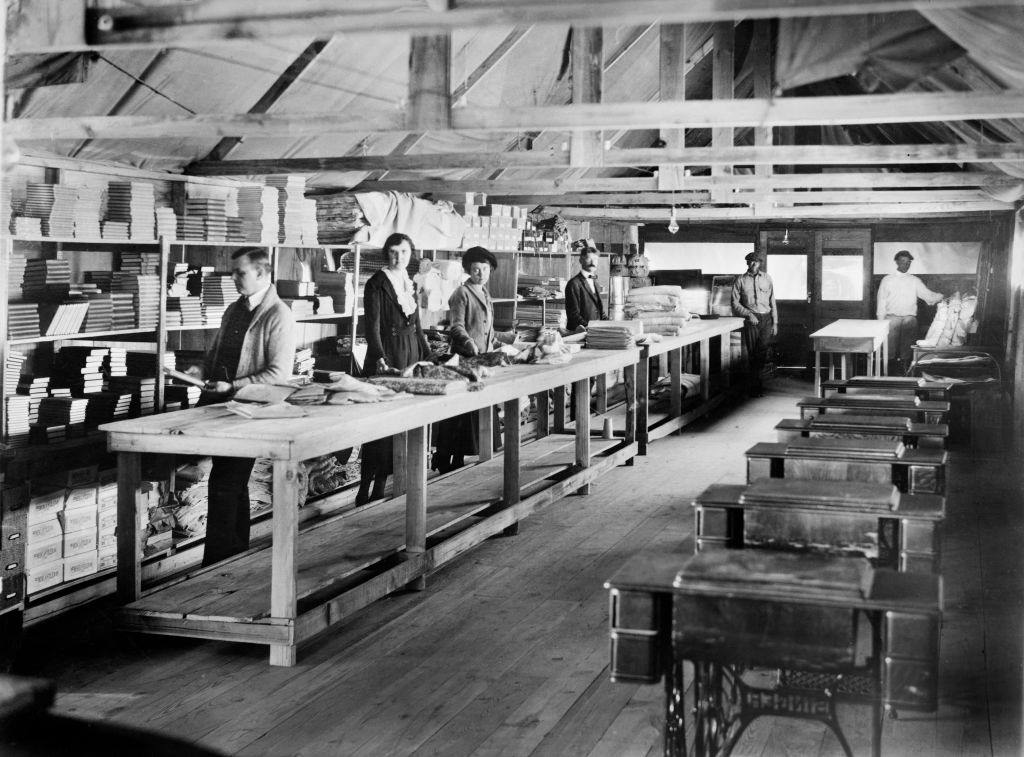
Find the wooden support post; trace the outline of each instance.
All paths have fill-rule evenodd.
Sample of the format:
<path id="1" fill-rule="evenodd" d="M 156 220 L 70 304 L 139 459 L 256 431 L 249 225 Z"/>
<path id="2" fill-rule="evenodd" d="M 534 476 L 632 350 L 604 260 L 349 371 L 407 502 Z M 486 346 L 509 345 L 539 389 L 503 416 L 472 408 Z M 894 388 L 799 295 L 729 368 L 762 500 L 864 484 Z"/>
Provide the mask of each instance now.
<path id="1" fill-rule="evenodd" d="M 408 441 L 406 508 L 406 553 L 409 558 L 422 558 L 426 550 L 426 517 L 427 495 L 426 491 L 427 471 L 426 447 L 428 430 L 428 426 L 422 426 L 407 431 Z M 426 586 L 426 575 L 420 575 L 407 586 L 411 589 L 423 591 Z"/>
<path id="2" fill-rule="evenodd" d="M 504 428 L 503 472 L 503 503 L 507 507 L 520 503 L 520 460 L 521 426 L 519 422 L 521 407 L 521 400 L 518 398 L 504 402 L 505 421 Z M 507 536 L 513 536 L 518 534 L 518 521 L 504 529 L 503 534 Z"/>
<path id="3" fill-rule="evenodd" d="M 648 355 L 648 348 L 641 349 L 641 357 L 638 367 L 636 381 L 637 403 L 637 420 L 636 418 L 638 451 L 639 455 L 646 455 L 649 441 L 649 408 L 650 374 L 650 359 Z"/>
<path id="4" fill-rule="evenodd" d="M 407 125 L 410 131 L 428 131 L 434 129 L 447 129 L 451 127 L 450 78 L 450 39 L 448 33 L 428 36 L 413 36 L 410 43 L 409 100 L 407 115 Z"/>
<path id="5" fill-rule="evenodd" d="M 555 433 L 565 433 L 567 424 L 566 411 L 566 389 L 565 385 L 561 385 L 554 388 L 553 393 L 554 404 L 553 411 L 553 429 Z"/>
<path id="6" fill-rule="evenodd" d="M 608 396 L 607 373 L 602 373 L 596 377 L 596 413 L 603 414 L 607 412 L 608 404 Z"/>
<path id="7" fill-rule="evenodd" d="M 392 437 L 392 456 L 393 464 L 392 487 L 391 497 L 398 497 L 405 493 L 406 489 L 406 474 L 408 463 L 407 436 L 407 432 L 403 432 Z"/>
<path id="8" fill-rule="evenodd" d="M 539 439 L 548 436 L 550 432 L 550 409 L 549 392 L 546 390 L 535 395 L 536 407 L 536 438 Z"/>
<path id="9" fill-rule="evenodd" d="M 753 82 L 753 97 L 767 99 L 772 97 L 771 21 L 767 19 L 753 20 L 753 31 L 747 60 L 751 66 Z M 768 146 L 773 144 L 772 126 L 755 126 L 753 130 L 755 146 Z M 768 180 L 773 175 L 774 167 L 769 163 L 755 164 L 755 175 Z M 771 208 L 768 200 L 755 204 L 755 211 L 763 212 Z"/>
<path id="10" fill-rule="evenodd" d="M 576 466 L 581 470 L 590 466 L 590 425 L 589 378 L 574 383 L 575 395 L 575 434 Z M 591 487 L 589 483 L 577 490 L 577 494 L 586 495 L 591 494 Z"/>
<path id="11" fill-rule="evenodd" d="M 732 369 L 731 362 L 731 332 L 726 332 L 721 335 L 719 344 L 720 364 L 720 378 L 723 391 L 728 389 L 731 385 L 731 373 Z"/>
<path id="12" fill-rule="evenodd" d="M 729 100 L 734 98 L 734 50 L 735 44 L 734 35 L 735 31 L 734 22 L 727 21 L 713 23 L 712 97 L 716 100 Z M 718 148 L 732 147 L 734 143 L 734 133 L 731 127 L 712 129 L 712 146 Z M 721 177 L 733 173 L 732 166 L 717 165 L 712 167 L 712 176 Z M 728 195 L 720 190 L 712 189 L 712 202 L 724 202 L 728 200 Z"/>
<path id="13" fill-rule="evenodd" d="M 623 368 L 623 384 L 625 399 L 625 417 L 624 442 L 629 445 L 637 440 L 637 372 L 638 366 L 634 364 Z M 625 465 L 633 466 L 635 458 L 631 457 Z M 641 358 L 642 363 L 646 358 Z"/>
<path id="14" fill-rule="evenodd" d="M 699 344 L 700 384 L 700 393 L 702 402 L 707 402 L 710 398 L 710 338 L 706 338 L 701 340 Z"/>
<path id="15" fill-rule="evenodd" d="M 670 417 L 676 418 L 682 415 L 682 385 L 681 380 L 683 356 L 682 351 L 683 348 L 676 348 L 668 352 L 669 373 L 671 382 L 670 387 Z"/>
<path id="16" fill-rule="evenodd" d="M 598 103 L 602 102 L 603 78 L 603 30 L 601 26 L 594 27 L 573 27 L 572 32 L 571 57 L 572 65 L 572 103 Z M 570 165 L 576 167 L 590 167 L 599 164 L 604 151 L 602 130 L 573 131 L 570 144 Z"/>
<path id="17" fill-rule="evenodd" d="M 273 494 L 271 568 L 271 617 L 290 621 L 292 634 L 297 616 L 297 563 L 299 472 L 300 462 L 288 460 L 273 460 Z M 292 644 L 270 644 L 270 664 L 280 666 L 294 666 L 296 662 L 296 645 L 293 638 Z"/>
<path id="18" fill-rule="evenodd" d="M 478 437 L 477 441 L 478 447 L 478 461 L 483 462 L 492 459 L 494 450 L 493 447 L 494 434 L 493 427 L 494 415 L 492 406 L 488 406 L 478 411 Z"/>
<path id="19" fill-rule="evenodd" d="M 682 24 L 663 24 L 659 28 L 660 41 L 659 64 L 659 88 L 661 101 L 682 101 L 686 99 L 685 84 L 686 60 L 686 49 L 685 40 L 686 26 Z M 676 163 L 658 165 L 658 182 L 661 189 L 678 189 L 684 185 L 684 166 Z M 685 129 L 670 129 L 662 128 L 659 134 L 667 149 L 685 148 Z"/>
<path id="20" fill-rule="evenodd" d="M 117 533 L 118 562 L 117 575 L 117 587 L 120 600 L 125 603 L 132 602 L 139 598 L 141 591 L 141 546 L 140 541 L 139 514 L 141 494 L 141 454 L 131 452 L 119 452 L 118 457 L 118 500 Z"/>
<path id="21" fill-rule="evenodd" d="M 496 405 L 492 407 L 492 444 L 494 449 L 498 450 L 503 447 L 502 434 L 502 425 L 499 407 Z"/>

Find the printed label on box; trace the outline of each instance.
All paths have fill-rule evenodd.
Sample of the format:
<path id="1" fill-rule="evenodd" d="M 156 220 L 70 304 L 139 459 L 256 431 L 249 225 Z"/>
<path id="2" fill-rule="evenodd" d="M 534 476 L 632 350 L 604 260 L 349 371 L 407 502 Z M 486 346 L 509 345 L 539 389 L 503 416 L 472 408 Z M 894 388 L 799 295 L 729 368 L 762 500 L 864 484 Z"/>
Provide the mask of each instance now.
<path id="1" fill-rule="evenodd" d="M 25 558 L 26 569 L 32 569 L 57 560 L 63 557 L 63 536 L 56 537 L 36 544 L 30 544 L 26 545 Z"/>
<path id="2" fill-rule="evenodd" d="M 59 584 L 63 581 L 64 573 L 64 563 L 62 559 L 58 561 L 32 569 L 26 570 L 27 585 L 27 593 L 30 594 Z"/>
<path id="3" fill-rule="evenodd" d="M 63 542 L 64 558 L 75 556 L 90 551 L 96 551 L 98 546 L 97 532 L 94 527 L 86 530 L 65 534 Z"/>
<path id="4" fill-rule="evenodd" d="M 60 488 L 38 493 L 29 499 L 27 521 L 29 525 L 45 520 L 53 518 L 64 508 L 66 489 Z"/>
<path id="5" fill-rule="evenodd" d="M 112 548 L 116 549 L 117 543 L 117 538 L 115 534 L 105 534 L 107 533 L 99 535 L 98 546 L 101 551 Z"/>
<path id="6" fill-rule="evenodd" d="M 96 573 L 98 569 L 98 554 L 94 551 L 69 558 L 65 558 L 64 563 L 64 580 L 69 581 L 78 578 Z"/>
<path id="7" fill-rule="evenodd" d="M 92 485 L 73 488 L 68 490 L 65 502 L 65 509 L 73 509 L 85 507 L 95 507 L 97 503 L 97 489 L 96 485 Z"/>
<path id="8" fill-rule="evenodd" d="M 117 563 L 117 552 L 115 550 L 110 552 L 99 552 L 97 562 L 98 570 L 104 570 L 110 568 L 116 567 Z"/>
<path id="9" fill-rule="evenodd" d="M 27 542 L 30 544 L 37 544 L 43 541 L 57 537 L 63 537 L 63 529 L 60 521 L 57 517 L 39 522 L 27 527 Z"/>
<path id="10" fill-rule="evenodd" d="M 101 511 L 99 514 L 98 529 L 101 534 L 108 533 L 114 533 L 117 525 L 117 514 L 116 509 L 112 511 Z"/>
<path id="11" fill-rule="evenodd" d="M 60 514 L 60 519 L 63 524 L 65 533 L 75 532 L 87 529 L 96 529 L 98 511 L 95 506 L 72 509 L 68 509 Z"/>

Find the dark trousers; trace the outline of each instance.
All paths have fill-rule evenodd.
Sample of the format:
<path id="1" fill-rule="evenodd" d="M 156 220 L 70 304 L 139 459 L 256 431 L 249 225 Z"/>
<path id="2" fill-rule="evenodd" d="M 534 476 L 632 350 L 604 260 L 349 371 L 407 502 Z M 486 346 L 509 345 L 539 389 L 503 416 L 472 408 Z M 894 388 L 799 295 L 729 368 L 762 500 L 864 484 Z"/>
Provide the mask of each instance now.
<path id="1" fill-rule="evenodd" d="M 886 367 L 891 375 L 905 375 L 910 367 L 913 355 L 913 346 L 917 338 L 917 316 L 900 316 L 886 315 L 885 319 L 889 322 L 888 348 L 890 365 Z"/>
<path id="2" fill-rule="evenodd" d="M 211 473 L 208 482 L 208 509 L 203 566 L 211 565 L 248 549 L 250 532 L 250 504 L 248 490 L 248 483 L 255 460 L 247 458 L 213 457 Z"/>
<path id="3" fill-rule="evenodd" d="M 767 357 L 768 347 L 771 339 L 774 322 L 771 313 L 757 314 L 759 323 L 755 325 L 745 320 L 743 332 L 744 345 L 747 351 L 751 376 L 750 381 L 751 387 L 755 389 L 761 389 L 761 376 Z"/>

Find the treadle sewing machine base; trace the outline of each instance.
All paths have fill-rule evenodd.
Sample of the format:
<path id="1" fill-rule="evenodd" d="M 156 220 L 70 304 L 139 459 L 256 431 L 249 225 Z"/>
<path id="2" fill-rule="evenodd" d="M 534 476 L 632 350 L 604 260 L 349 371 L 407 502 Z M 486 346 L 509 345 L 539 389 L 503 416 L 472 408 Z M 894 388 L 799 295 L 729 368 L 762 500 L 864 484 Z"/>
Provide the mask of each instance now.
<path id="1" fill-rule="evenodd" d="M 871 569 L 864 558 L 749 550 L 703 552 L 691 558 L 669 553 L 642 554 L 627 563 L 606 585 L 610 592 L 611 680 L 654 684 L 664 677 L 666 696 L 665 755 L 686 755 L 685 720 L 692 713 L 696 755 L 729 755 L 751 722 L 766 715 L 818 721 L 834 733 L 847 756 L 853 753 L 836 715 L 836 703 L 862 703 L 872 707 L 872 755 L 881 755 L 881 727 L 886 712 L 898 709 L 933 711 L 937 704 L 938 627 L 941 608 L 941 580 L 938 576 Z M 694 705 L 688 710 L 684 704 L 684 660 L 694 663 Z M 744 679 L 765 668 L 778 671 L 776 683 L 764 685 Z"/>

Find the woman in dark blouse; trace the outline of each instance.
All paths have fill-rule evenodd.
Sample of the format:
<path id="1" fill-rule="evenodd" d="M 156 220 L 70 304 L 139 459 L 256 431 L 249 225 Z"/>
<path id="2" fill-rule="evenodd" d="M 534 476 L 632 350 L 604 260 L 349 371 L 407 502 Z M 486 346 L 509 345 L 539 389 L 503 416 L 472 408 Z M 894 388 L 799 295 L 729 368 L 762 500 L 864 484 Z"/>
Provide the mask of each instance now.
<path id="1" fill-rule="evenodd" d="M 364 289 L 364 314 L 363 321 L 368 348 L 364 366 L 364 376 L 371 376 L 387 368 L 403 369 L 429 355 L 429 348 L 421 327 L 413 284 L 406 270 L 415 248 L 409 235 L 395 233 L 389 236 L 383 246 L 386 259 L 386 267 L 376 272 L 367 282 Z M 357 506 L 383 497 L 387 477 L 392 471 L 392 439 L 389 437 L 364 444 L 361 455 L 361 478 L 356 500 Z"/>

